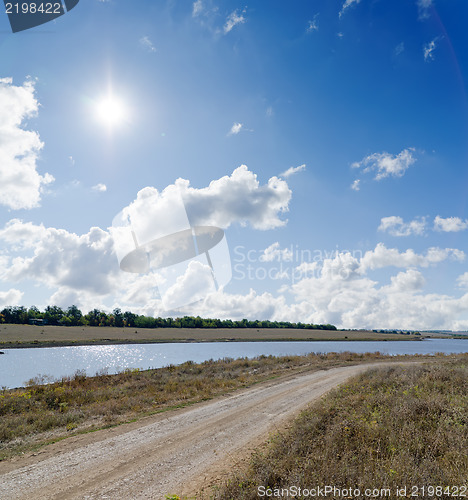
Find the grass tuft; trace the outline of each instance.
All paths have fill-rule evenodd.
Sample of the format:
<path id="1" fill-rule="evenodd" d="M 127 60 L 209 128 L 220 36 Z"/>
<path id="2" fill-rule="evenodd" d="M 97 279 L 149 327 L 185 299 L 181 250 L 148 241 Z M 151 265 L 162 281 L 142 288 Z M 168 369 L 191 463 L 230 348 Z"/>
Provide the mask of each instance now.
<path id="1" fill-rule="evenodd" d="M 258 499 L 258 486 L 275 489 L 295 487 L 306 488 L 329 485 L 345 488 L 351 485 L 363 491 L 367 488 L 390 488 L 394 495 L 397 488 L 416 485 L 422 486 L 441 485 L 445 487 L 467 486 L 468 471 L 468 355 L 464 354 L 421 365 L 386 367 L 370 370 L 336 389 L 301 414 L 286 434 L 277 434 L 266 449 L 255 454 L 248 469 L 232 476 L 212 497 L 218 500 Z"/>

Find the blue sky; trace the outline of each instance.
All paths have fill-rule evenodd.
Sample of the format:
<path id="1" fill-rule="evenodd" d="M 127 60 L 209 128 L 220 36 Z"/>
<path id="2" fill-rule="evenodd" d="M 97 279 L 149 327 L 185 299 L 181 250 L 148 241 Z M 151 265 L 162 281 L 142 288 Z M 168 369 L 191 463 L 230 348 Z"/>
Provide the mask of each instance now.
<path id="1" fill-rule="evenodd" d="M 318 0 L 287 2 L 82 0 L 73 10 L 55 21 L 12 35 L 5 13 L 0 19 L 0 305 L 77 305 L 83 309 L 119 307 L 151 315 L 193 315 L 332 323 L 348 328 L 468 329 L 467 218 L 468 104 L 466 90 L 468 4 L 461 0 Z M 207 285 L 206 262 L 191 263 L 183 272 L 171 295 L 195 299 L 169 309 L 160 288 L 167 278 L 161 268 L 133 274 L 119 270 L 118 244 L 110 228 L 117 213 L 131 209 L 157 232 L 163 218 L 171 223 L 176 207 L 150 219 L 149 212 L 166 198 L 177 204 L 176 190 L 182 197 L 190 223 L 222 227 L 230 253 L 232 279 L 217 290 Z"/>

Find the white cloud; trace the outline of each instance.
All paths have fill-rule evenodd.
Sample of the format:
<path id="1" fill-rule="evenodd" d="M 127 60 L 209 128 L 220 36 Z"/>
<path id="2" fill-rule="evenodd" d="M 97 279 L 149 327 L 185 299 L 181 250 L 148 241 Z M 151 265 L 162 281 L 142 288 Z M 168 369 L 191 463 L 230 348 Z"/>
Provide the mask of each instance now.
<path id="1" fill-rule="evenodd" d="M 103 300 L 113 296 L 120 304 L 140 302 L 140 307 L 152 307 L 164 312 L 156 287 L 162 284 L 161 275 L 153 273 L 147 276 L 141 276 L 120 272 L 113 238 L 110 233 L 99 228 L 91 228 L 86 234 L 78 235 L 62 229 L 50 228 L 12 218 L 0 231 L 0 242 L 6 254 L 0 256 L 0 280 L 10 283 L 30 281 L 40 284 L 44 290 L 50 289 L 52 294 L 48 302 L 65 306 L 74 303 L 83 307 L 104 307 Z M 179 222 L 169 215 L 175 212 L 174 203 L 181 201 L 184 223 L 188 224 L 187 213 L 193 225 L 204 225 L 227 227 L 233 223 L 248 224 L 255 228 L 264 230 L 282 226 L 287 222 L 279 218 L 288 208 L 291 192 L 284 180 L 272 177 L 262 186 L 256 176 L 242 165 L 230 175 L 214 181 L 206 188 L 199 189 L 191 187 L 189 181 L 179 179 L 161 192 L 148 186 L 139 192 L 135 201 L 123 210 L 123 216 L 142 215 L 143 220 L 138 222 L 140 231 L 160 229 L 162 224 L 167 222 L 169 231 Z M 205 271 L 195 264 L 183 276 L 183 283 L 191 297 L 198 298 L 190 284 L 201 283 L 201 276 L 207 276 Z M 176 282 L 174 290 L 165 290 L 165 297 L 177 296 L 176 289 L 180 282 Z M 205 294 L 205 289 L 199 295 Z"/>
<path id="2" fill-rule="evenodd" d="M 43 239 L 47 237 L 47 231 L 43 224 L 37 225 L 30 222 L 25 223 L 19 219 L 13 219 L 6 223 L 3 229 L 0 229 L 0 240 L 2 240 L 9 245 L 10 245 L 13 250 L 24 250 L 30 248 L 34 248 Z"/>
<path id="3" fill-rule="evenodd" d="M 391 276 L 391 285 L 385 288 L 390 292 L 402 292 L 415 291 L 419 290 L 423 288 L 426 282 L 424 277 L 420 271 L 414 269 L 410 269 L 404 272 L 400 272 L 395 276 Z"/>
<path id="4" fill-rule="evenodd" d="M 279 218 L 287 210 L 292 193 L 285 181 L 276 177 L 271 177 L 265 185 L 260 185 L 256 175 L 248 170 L 247 166 L 243 165 L 235 169 L 231 175 L 212 181 L 208 187 L 200 189 L 190 187 L 189 181 L 182 179 L 176 180 L 176 185 L 180 190 L 185 203 L 189 218 L 194 225 L 211 225 L 226 228 L 237 221 L 243 225 L 250 224 L 253 228 L 264 230 L 283 226 L 288 222 Z"/>
<path id="5" fill-rule="evenodd" d="M 34 94 L 34 85 L 32 81 L 27 81 L 21 86 L 14 86 L 11 78 L 2 78 L 0 82 L 0 204 L 12 209 L 29 209 L 39 206 L 43 188 L 54 180 L 53 176 L 47 173 L 42 176 L 36 170 L 36 164 L 40 150 L 44 147 L 37 132 L 26 130 L 22 127 L 24 120 L 36 115 L 39 105 Z"/>
<path id="6" fill-rule="evenodd" d="M 368 251 L 365 253 L 360 262 L 360 269 L 362 272 L 388 267 L 398 267 L 402 268 L 419 267 L 428 267 L 431 265 L 439 263 L 450 258 L 456 261 L 464 261 L 465 255 L 462 250 L 447 248 L 443 249 L 436 247 L 429 248 L 425 255 L 418 254 L 411 249 L 407 249 L 404 253 L 395 248 L 388 248 L 382 243 L 378 243 L 374 250 Z"/>
<path id="7" fill-rule="evenodd" d="M 351 189 L 356 190 L 354 191 L 359 191 L 360 189 L 360 179 L 355 179 L 351 185 Z"/>
<path id="8" fill-rule="evenodd" d="M 235 26 L 246 22 L 246 19 L 243 14 L 245 14 L 246 10 L 244 9 L 239 15 L 238 10 L 237 8 L 235 11 L 234 11 L 227 17 L 226 22 L 224 26 L 224 34 L 226 34 L 230 32 Z"/>
<path id="9" fill-rule="evenodd" d="M 361 168 L 363 173 L 368 173 L 372 171 L 376 171 L 375 180 L 380 180 L 391 176 L 396 177 L 402 177 L 410 166 L 416 162 L 416 160 L 413 155 L 414 151 L 414 148 L 407 148 L 396 155 L 392 155 L 386 152 L 380 153 L 374 153 L 366 157 L 359 162 L 352 163 L 352 168 Z"/>
<path id="10" fill-rule="evenodd" d="M 274 114 L 274 110 L 272 106 L 268 106 L 266 110 L 266 116 L 268 117 L 272 117 Z"/>
<path id="11" fill-rule="evenodd" d="M 280 174 L 280 177 L 287 178 L 295 174 L 296 173 L 303 171 L 305 171 L 307 165 L 303 164 L 297 167 L 291 167 L 285 171 Z"/>
<path id="12" fill-rule="evenodd" d="M 382 285 L 366 276 L 368 260 L 369 253 L 377 254 L 379 246 L 373 251 L 369 252 L 360 260 L 347 253 L 340 254 L 331 259 L 324 259 L 320 269 L 317 265 L 312 276 L 306 277 L 289 288 L 298 304 L 297 313 L 307 310 L 314 323 L 330 323 L 348 328 L 396 328 L 413 329 L 450 328 L 456 321 L 457 316 L 466 312 L 468 304 L 468 293 L 459 298 L 442 295 L 421 293 L 426 281 L 420 270 L 410 269 L 390 277 L 390 285 Z M 412 251 L 402 252 L 394 251 L 391 259 L 379 263 L 387 265 L 422 263 L 432 259 L 430 249 L 425 256 L 419 256 Z M 405 259 L 408 262 L 397 262 Z"/>
<path id="13" fill-rule="evenodd" d="M 459 298 L 435 294 L 424 294 L 425 279 L 420 270 L 410 268 L 391 276 L 389 285 L 382 285 L 366 276 L 369 269 L 364 269 L 361 259 L 353 257 L 350 253 L 344 252 L 319 262 L 305 263 L 301 264 L 303 278 L 291 286 L 283 285 L 279 297 L 268 293 L 259 294 L 251 289 L 247 295 L 220 293 L 211 294 L 200 306 L 187 310 L 187 314 L 197 314 L 235 319 L 248 318 L 265 318 L 273 320 L 287 320 L 320 323 L 330 323 L 348 328 L 392 328 L 415 329 L 450 328 L 458 322 L 457 316 L 465 313 L 468 306 L 468 293 Z M 415 255 L 417 259 L 411 258 L 411 252 L 397 252 L 397 260 L 402 258 L 419 263 L 440 261 L 440 254 L 437 259 L 434 255 L 440 253 L 439 249 L 430 250 L 422 256 Z M 285 296 L 290 291 L 296 302 L 288 305 Z"/>
<path id="14" fill-rule="evenodd" d="M 196 17 L 201 14 L 201 13 L 203 9 L 203 5 L 202 0 L 197 0 L 193 3 L 192 12 L 192 16 L 195 17 Z"/>
<path id="15" fill-rule="evenodd" d="M 153 43 L 148 36 L 145 36 L 140 39 L 140 43 L 143 48 L 150 52 L 156 52 L 157 50 Z"/>
<path id="16" fill-rule="evenodd" d="M 468 288 L 468 272 L 466 272 L 464 273 L 458 277 L 456 281 L 457 281 L 459 287 L 462 288 Z"/>
<path id="17" fill-rule="evenodd" d="M 267 292 L 259 294 L 251 288 L 247 294 L 230 294 L 223 292 L 214 293 L 209 295 L 199 307 L 197 303 L 196 312 L 202 316 L 211 317 L 215 316 L 224 319 L 263 318 L 269 318 L 279 320 L 286 320 L 287 317 L 306 317 L 309 313 L 303 312 L 296 314 L 301 306 L 288 306 L 283 296 L 276 297 Z M 188 309 L 190 315 L 195 309 L 192 310 Z"/>
<path id="18" fill-rule="evenodd" d="M 315 14 L 313 19 L 308 21 L 308 25 L 306 30 L 308 34 L 309 33 L 316 31 L 318 31 L 319 27 L 318 22 L 318 14 Z"/>
<path id="19" fill-rule="evenodd" d="M 156 273 L 140 276 L 119 272 L 116 258 L 112 250 L 112 241 L 108 232 L 95 228 L 80 236 L 66 231 L 22 222 L 16 219 L 9 222 L 0 232 L 0 241 L 13 253 L 13 242 L 18 250 L 29 251 L 32 255 L 0 260 L 0 278 L 11 282 L 29 280 L 51 289 L 51 295 L 45 304 L 55 304 L 66 307 L 74 303 L 85 311 L 95 307 L 108 310 L 117 307 L 132 310 L 138 314 L 165 315 L 183 314 L 236 319 L 245 318 L 330 323 L 349 328 L 398 328 L 419 329 L 452 328 L 460 323 L 458 316 L 465 314 L 468 307 L 468 293 L 458 298 L 437 294 L 424 294 L 425 279 L 420 269 L 439 263 L 449 258 L 459 261 L 465 256 L 460 250 L 432 248 L 420 255 L 409 249 L 403 252 L 379 244 L 360 259 L 347 252 L 341 252 L 320 262 L 304 262 L 298 267 L 300 279 L 290 286 L 284 284 L 278 296 L 266 292 L 259 293 L 252 289 L 244 294 L 229 294 L 222 290 L 214 293 L 210 267 L 200 262 L 191 262 L 185 273 L 165 292 L 180 304 L 180 293 L 192 300 L 203 297 L 205 293 L 212 292 L 202 301 L 168 313 L 157 294 L 156 287 L 162 277 Z M 367 275 L 373 270 L 391 266 L 405 269 L 390 277 L 388 284 L 382 284 Z M 264 251 L 265 261 L 289 258 L 291 253 L 276 243 Z M 8 292 L 0 292 L 0 304 L 17 305 L 22 299 L 22 292 L 12 287 Z M 460 287 L 468 287 L 468 272 L 456 279 Z M 285 298 L 291 293 L 295 303 L 289 304 Z M 112 308 L 105 304 L 105 300 L 112 300 Z"/>
<path id="20" fill-rule="evenodd" d="M 93 190 L 100 192 L 106 192 L 107 190 L 107 186 L 104 184 L 100 183 L 92 187 Z"/>
<path id="21" fill-rule="evenodd" d="M 32 255 L 19 255 L 13 258 L 8 267 L 2 274 L 3 279 L 13 282 L 31 279 L 49 287 L 61 287 L 72 290 L 86 291 L 95 294 L 107 294 L 113 291 L 118 270 L 117 261 L 113 252 L 113 244 L 109 233 L 98 228 L 91 228 L 88 233 L 80 236 L 62 229 L 46 228 L 42 225 L 36 225 L 29 222 L 24 223 L 16 218 L 7 223 L 0 233 L 0 240 L 11 245 L 11 250 L 33 250 Z"/>
<path id="22" fill-rule="evenodd" d="M 397 216 L 389 216 L 381 219 L 381 223 L 378 229 L 380 231 L 387 232 L 393 236 L 408 236 L 413 234 L 418 235 L 424 234 L 425 229 L 426 225 L 426 221 L 424 217 L 415 219 L 407 223 L 405 223 L 401 217 Z"/>
<path id="23" fill-rule="evenodd" d="M 210 293 L 215 292 L 214 284 L 212 275 L 212 271 L 209 265 L 196 261 L 191 261 L 188 266 L 184 274 L 178 277 L 176 281 L 164 294 L 164 304 L 166 309 L 177 307 L 181 304 L 190 304 L 198 301 L 204 298 Z"/>
<path id="24" fill-rule="evenodd" d="M 174 184 L 168 186 L 161 192 L 152 187 L 147 187 L 138 192 L 136 200 L 122 210 L 124 218 L 128 216 L 133 221 L 139 221 L 135 231 L 139 234 L 148 234 L 154 231 L 154 221 L 158 221 L 161 234 L 171 234 L 178 228 L 183 228 L 189 224 L 213 226 L 228 228 L 232 223 L 249 224 L 254 228 L 264 230 L 283 226 L 288 222 L 279 218 L 287 210 L 292 193 L 285 181 L 276 177 L 271 177 L 265 185 L 260 185 L 255 174 L 243 165 L 234 170 L 232 174 L 213 181 L 207 187 L 199 189 L 190 186 L 190 181 L 178 178 Z"/>
<path id="25" fill-rule="evenodd" d="M 468 228 L 468 220 L 463 221 L 460 217 L 453 217 L 443 218 L 437 215 L 434 220 L 434 230 L 438 231 L 447 232 L 457 232 L 462 231 Z"/>
<path id="26" fill-rule="evenodd" d="M 345 1 L 342 6 L 342 8 L 339 14 L 340 19 L 345 12 L 345 11 L 353 5 L 356 4 L 356 5 L 360 3 L 361 0 L 345 0 Z"/>
<path id="27" fill-rule="evenodd" d="M 419 16 L 419 19 L 422 20 L 429 18 L 430 16 L 429 12 L 433 5 L 433 0 L 417 0 L 417 4 Z"/>
<path id="28" fill-rule="evenodd" d="M 279 242 L 275 242 L 263 251 L 259 259 L 259 260 L 263 262 L 282 261 L 289 262 L 287 261 L 292 261 L 293 254 L 292 250 L 287 248 L 281 250 Z"/>
<path id="29" fill-rule="evenodd" d="M 228 133 L 228 135 L 237 135 L 242 130 L 243 126 L 243 124 L 241 123 L 234 123 Z"/>
<path id="30" fill-rule="evenodd" d="M 5 292 L 0 291 L 0 308 L 8 306 L 14 306 L 21 305 L 21 301 L 24 294 L 20 291 L 16 289 L 11 289 Z"/>
<path id="31" fill-rule="evenodd" d="M 426 62 L 434 60 L 434 55 L 433 53 L 437 46 L 437 42 L 439 39 L 439 37 L 436 37 L 436 38 L 424 45 L 423 48 L 424 59 Z"/>

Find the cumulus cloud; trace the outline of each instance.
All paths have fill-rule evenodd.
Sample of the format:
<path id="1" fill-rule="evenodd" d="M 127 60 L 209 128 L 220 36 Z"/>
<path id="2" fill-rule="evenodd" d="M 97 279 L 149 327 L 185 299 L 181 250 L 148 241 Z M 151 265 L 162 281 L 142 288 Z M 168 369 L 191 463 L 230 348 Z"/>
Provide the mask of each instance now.
<path id="1" fill-rule="evenodd" d="M 280 174 L 280 177 L 287 178 L 294 174 L 305 170 L 307 165 L 303 164 L 297 167 L 291 167 L 285 171 Z"/>
<path id="2" fill-rule="evenodd" d="M 378 181 L 391 176 L 394 177 L 402 177 L 410 166 L 415 163 L 416 160 L 413 155 L 414 151 L 414 148 L 407 148 L 396 155 L 392 155 L 386 152 L 380 153 L 374 153 L 366 157 L 359 162 L 352 163 L 352 168 L 358 168 L 364 173 L 368 173 L 374 171 L 376 172 L 374 179 Z"/>
<path id="3" fill-rule="evenodd" d="M 450 328 L 456 320 L 457 316 L 465 312 L 468 305 L 468 293 L 459 298 L 435 294 L 423 294 L 425 279 L 420 270 L 413 268 L 420 265 L 424 266 L 430 262 L 439 262 L 450 253 L 439 249 L 429 250 L 424 256 L 418 255 L 411 251 L 401 252 L 393 249 L 385 255 L 385 249 L 380 243 L 375 250 L 366 253 L 361 260 L 346 252 L 339 254 L 316 265 L 312 276 L 306 277 L 291 286 L 290 290 L 303 311 L 306 304 L 313 321 L 319 323 L 331 323 L 349 328 L 402 328 L 411 329 Z M 375 268 L 382 266 L 410 267 L 392 276 L 388 285 L 382 285 L 365 275 L 371 270 L 369 258 L 379 255 L 379 262 Z"/>
<path id="4" fill-rule="evenodd" d="M 47 173 L 41 176 L 37 171 L 37 160 L 43 145 L 37 132 L 26 130 L 22 126 L 25 119 L 35 116 L 38 110 L 39 104 L 35 97 L 33 81 L 27 81 L 21 86 L 14 86 L 11 78 L 2 78 L 0 82 L 0 204 L 12 209 L 29 209 L 39 206 L 43 188 L 54 180 L 53 176 Z"/>
<path id="5" fill-rule="evenodd" d="M 440 37 L 436 37 L 436 38 L 429 42 L 424 45 L 423 48 L 424 59 L 426 62 L 434 60 L 434 55 L 433 53 L 437 46 L 437 43 Z"/>
<path id="6" fill-rule="evenodd" d="M 263 251 L 259 259 L 259 260 L 264 262 L 281 261 L 291 261 L 293 256 L 292 250 L 287 248 L 281 250 L 279 242 L 275 242 Z"/>
<path id="7" fill-rule="evenodd" d="M 453 217 L 443 218 L 438 215 L 434 220 L 434 230 L 438 231 L 447 232 L 457 232 L 462 231 L 468 228 L 468 220 L 463 221 L 460 217 Z"/>
<path id="8" fill-rule="evenodd" d="M 387 232 L 393 236 L 401 236 L 420 235 L 424 234 L 425 229 L 426 225 L 426 221 L 424 217 L 415 219 L 409 222 L 405 223 L 401 217 L 397 216 L 389 216 L 381 219 L 381 223 L 377 230 Z"/>
<path id="9" fill-rule="evenodd" d="M 117 243 L 116 251 L 120 260 L 136 246 L 125 227 L 131 222 L 138 244 L 143 244 L 158 238 L 189 229 L 193 226 L 212 226 L 227 228 L 234 223 L 251 226 L 256 229 L 265 230 L 283 226 L 287 222 L 280 217 L 287 211 L 292 192 L 285 181 L 275 177 L 270 178 L 264 186 L 260 184 L 256 176 L 244 165 L 234 170 L 231 175 L 212 181 L 209 186 L 201 189 L 191 187 L 189 180 L 179 179 L 160 192 L 155 187 L 147 187 L 138 192 L 136 199 L 121 211 L 114 220 L 112 230 L 114 238 Z M 190 249 L 184 247 L 190 243 L 172 238 L 165 246 L 165 252 L 174 252 L 172 245 L 178 245 L 178 252 L 186 251 L 190 254 Z"/>
<path id="10" fill-rule="evenodd" d="M 360 179 L 355 179 L 351 185 L 351 189 L 355 191 L 359 191 L 360 189 Z"/>
<path id="11" fill-rule="evenodd" d="M 300 307 L 287 305 L 284 296 L 276 297 L 270 293 L 266 292 L 260 294 L 251 288 L 247 294 L 230 294 L 222 291 L 208 295 L 202 304 L 196 308 L 200 315 L 210 317 L 214 315 L 222 319 L 267 318 L 278 320 L 286 320 L 286 317 L 293 317 Z M 297 317 L 304 317 L 304 313 L 295 315 Z"/>
<path id="12" fill-rule="evenodd" d="M 1 243 L 12 255 L 15 250 L 30 253 L 0 259 L 0 279 L 10 282 L 30 280 L 52 290 L 48 302 L 65 307 L 74 303 L 86 311 L 95 307 L 108 310 L 117 307 L 132 310 L 140 314 L 163 315 L 183 314 L 236 319 L 249 318 L 327 323 L 349 328 L 399 328 L 418 329 L 451 328 L 460 322 L 458 317 L 466 312 L 468 305 L 468 292 L 458 298 L 445 295 L 424 293 L 425 279 L 421 270 L 449 259 L 461 262 L 465 254 L 457 249 L 431 248 L 420 254 L 410 249 L 403 251 L 386 248 L 382 243 L 359 258 L 346 252 L 335 253 L 319 262 L 303 262 L 296 268 L 299 279 L 291 285 L 284 285 L 278 295 L 258 292 L 252 289 L 246 293 L 230 294 L 223 290 L 214 291 L 210 267 L 199 261 L 190 262 L 185 271 L 164 291 L 169 304 L 172 297 L 177 305 L 183 293 L 191 300 L 204 299 L 195 304 L 184 306 L 176 312 L 168 312 L 157 292 L 156 286 L 165 281 L 156 271 L 142 276 L 119 272 L 109 233 L 95 227 L 81 236 L 59 229 L 49 228 L 15 219 L 6 224 L 0 232 Z M 276 242 L 266 249 L 260 261 L 285 260 L 291 258 L 291 253 Z M 0 304 L 16 306 L 22 299 L 22 292 L 13 287 L 6 292 L 0 292 Z M 385 284 L 371 278 L 371 271 L 384 268 L 400 268 Z M 468 273 L 463 273 L 456 281 L 462 289 L 468 287 Z M 290 293 L 294 303 L 286 300 Z M 112 307 L 107 306 L 112 299 Z"/>
<path id="13" fill-rule="evenodd" d="M 242 24 L 246 22 L 246 17 L 245 19 L 244 15 L 246 11 L 245 9 L 239 13 L 238 9 L 237 9 L 231 13 L 227 18 L 223 29 L 225 34 L 229 33 L 236 25 Z"/>
<path id="14" fill-rule="evenodd" d="M 52 288 L 57 287 L 62 287 L 73 290 L 87 291 L 94 294 L 109 294 L 113 289 L 118 268 L 117 263 L 113 250 L 112 240 L 109 233 L 98 228 L 91 228 L 89 232 L 80 236 L 62 229 L 46 228 L 42 225 L 36 225 L 29 222 L 25 223 L 18 219 L 14 219 L 7 223 L 0 233 L 0 240 L 10 245 L 12 250 L 20 251 L 33 250 L 32 255 L 18 255 L 11 260 L 8 268 L 2 274 L 3 279 L 13 282 L 18 282 L 31 279 Z"/>
<path id="15" fill-rule="evenodd" d="M 219 292 L 209 295 L 201 305 L 187 310 L 187 314 L 214 315 L 223 318 L 267 318 L 273 320 L 288 320 L 319 323 L 329 323 L 348 328 L 394 328 L 415 329 L 450 328 L 458 322 L 457 316 L 465 312 L 468 305 L 468 293 L 458 298 L 436 294 L 424 294 L 425 279 L 421 271 L 415 268 L 439 262 L 448 255 L 454 256 L 458 253 L 437 249 L 430 249 L 423 256 L 412 252 L 393 252 L 393 257 L 386 261 L 385 266 L 409 267 L 390 277 L 389 284 L 382 284 L 366 275 L 372 270 L 361 261 L 370 257 L 357 258 L 348 252 L 341 252 L 320 262 L 303 263 L 299 266 L 302 278 L 291 286 L 284 285 L 278 297 L 268 293 L 259 294 L 252 288 L 247 295 Z M 294 304 L 287 303 L 286 296 L 290 292 L 294 298 Z"/>
<path id="16" fill-rule="evenodd" d="M 237 123 L 237 122 L 233 124 L 229 132 L 228 131 L 228 135 L 236 135 L 242 130 L 243 126 L 243 124 L 241 123 Z"/>
<path id="17" fill-rule="evenodd" d="M 349 9 L 351 6 L 359 4 L 362 1 L 360 0 L 345 0 L 345 1 L 342 6 L 339 16 L 341 18 L 345 11 Z"/>
<path id="18" fill-rule="evenodd" d="M 143 48 L 149 52 L 156 52 L 157 50 L 150 38 L 147 36 L 143 36 L 145 37 L 140 38 L 140 44 Z"/>
<path id="19" fill-rule="evenodd" d="M 417 267 L 428 267 L 431 265 L 439 263 L 450 258 L 450 259 L 461 262 L 465 259 L 465 253 L 458 249 L 447 248 L 443 249 L 436 247 L 429 248 L 425 255 L 419 254 L 410 249 L 402 252 L 395 248 L 388 248 L 382 243 L 378 243 L 374 250 L 367 251 L 362 258 L 360 264 L 360 270 L 364 272 L 368 270 L 373 270 L 391 266 L 404 268 Z"/>
<path id="20" fill-rule="evenodd" d="M 12 306 L 21 305 L 21 301 L 24 294 L 20 291 L 16 289 L 11 289 L 4 292 L 0 291 L 0 308 L 8 306 Z"/>
<path id="21" fill-rule="evenodd" d="M 33 248 L 43 239 L 47 237 L 47 230 L 43 224 L 37 225 L 27 221 L 26 223 L 19 219 L 13 219 L 6 223 L 3 229 L 0 229 L 0 239 L 7 244 L 14 250 L 24 250 L 29 248 Z"/>
<path id="22" fill-rule="evenodd" d="M 189 263 L 184 273 L 176 278 L 176 282 L 169 287 L 165 292 L 163 301 L 166 309 L 176 308 L 182 305 L 194 303 L 206 297 L 207 295 L 216 291 L 212 275 L 212 271 L 210 266 L 201 262 L 193 260 Z"/>
<path id="23" fill-rule="evenodd" d="M 243 225 L 250 224 L 253 228 L 264 230 L 283 226 L 288 222 L 280 218 L 287 210 L 292 193 L 285 181 L 272 176 L 265 185 L 260 185 L 256 175 L 243 165 L 233 171 L 231 175 L 212 181 L 208 187 L 200 189 L 191 187 L 188 180 L 178 179 L 176 184 L 182 194 L 190 221 L 195 225 L 211 225 L 226 228 L 237 222 Z"/>
<path id="24" fill-rule="evenodd" d="M 415 291 L 419 290 L 423 288 L 425 284 L 425 279 L 421 272 L 414 269 L 410 269 L 404 272 L 400 272 L 395 276 L 391 276 L 391 285 L 386 288 L 387 291 L 392 292 L 402 292 Z"/>

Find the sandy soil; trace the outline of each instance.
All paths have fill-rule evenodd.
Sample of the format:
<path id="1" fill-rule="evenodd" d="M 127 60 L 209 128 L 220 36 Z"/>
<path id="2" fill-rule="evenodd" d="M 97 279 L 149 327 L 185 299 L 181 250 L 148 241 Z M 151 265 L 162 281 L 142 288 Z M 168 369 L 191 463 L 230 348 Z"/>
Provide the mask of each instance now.
<path id="1" fill-rule="evenodd" d="M 0 349 L 11 347 L 38 347 L 46 345 L 76 345 L 92 343 L 101 344 L 143 342 L 192 342 L 215 341 L 257 341 L 280 340 L 391 340 L 413 340 L 422 338 L 414 335 L 390 334 L 377 333 L 370 331 L 339 331 L 317 330 L 279 329 L 257 329 L 253 328 L 241 329 L 178 329 L 174 328 L 144 329 L 104 327 L 76 327 L 17 325 L 0 325 Z"/>
<path id="2" fill-rule="evenodd" d="M 113 500 L 164 499 L 166 494 L 193 494 L 220 481 L 242 460 L 246 460 L 251 452 L 268 438 L 269 433 L 281 428 L 304 407 L 351 376 L 375 366 L 383 366 L 379 363 L 337 368 L 329 370 L 291 376 L 263 383 L 242 391 L 185 409 L 169 412 L 118 427 L 71 438 L 43 448 L 40 452 L 0 463 L 0 499 L 54 500 L 83 499 L 109 499 Z"/>

